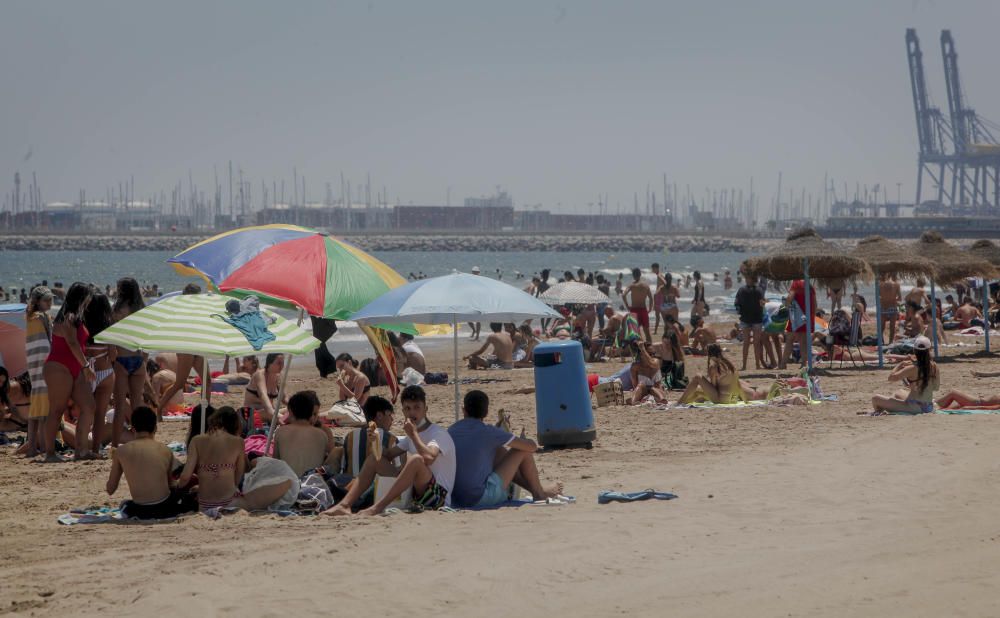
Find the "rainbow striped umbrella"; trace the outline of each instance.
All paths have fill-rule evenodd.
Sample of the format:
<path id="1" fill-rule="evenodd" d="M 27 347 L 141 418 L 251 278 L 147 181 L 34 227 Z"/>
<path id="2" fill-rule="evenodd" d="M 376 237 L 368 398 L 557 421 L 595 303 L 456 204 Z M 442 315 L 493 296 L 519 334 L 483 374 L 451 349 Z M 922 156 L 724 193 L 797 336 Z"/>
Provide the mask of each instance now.
<path id="1" fill-rule="evenodd" d="M 232 296 L 257 295 L 263 303 L 276 306 L 300 308 L 310 315 L 343 320 L 392 288 L 405 284 L 406 280 L 387 265 L 349 243 L 318 231 L 293 225 L 276 224 L 242 228 L 222 233 L 198 243 L 168 260 L 180 275 L 203 277 L 211 287 Z"/>

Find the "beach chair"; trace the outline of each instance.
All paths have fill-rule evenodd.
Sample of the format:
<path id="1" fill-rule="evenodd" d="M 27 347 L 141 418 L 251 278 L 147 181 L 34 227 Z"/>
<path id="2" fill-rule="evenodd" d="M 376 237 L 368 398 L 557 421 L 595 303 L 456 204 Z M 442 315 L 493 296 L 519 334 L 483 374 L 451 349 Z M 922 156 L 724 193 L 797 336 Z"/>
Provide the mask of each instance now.
<path id="1" fill-rule="evenodd" d="M 845 338 L 842 330 L 839 332 L 833 332 L 834 328 L 834 323 L 838 317 L 844 317 L 846 320 L 846 313 L 841 309 L 836 312 L 831 318 L 831 332 L 828 339 L 834 344 L 842 346 L 848 355 L 853 367 L 857 367 L 854 350 L 857 350 L 857 356 L 863 366 L 865 364 L 862 357 L 861 344 L 861 321 L 862 315 L 860 311 L 854 311 L 851 316 L 848 334 Z M 840 360 L 840 368 L 843 368 L 844 362 L 844 354 L 842 354 Z M 833 355 L 831 353 L 829 367 L 831 368 L 834 361 Z M 838 316 L 838 314 L 843 314 L 843 316 Z"/>

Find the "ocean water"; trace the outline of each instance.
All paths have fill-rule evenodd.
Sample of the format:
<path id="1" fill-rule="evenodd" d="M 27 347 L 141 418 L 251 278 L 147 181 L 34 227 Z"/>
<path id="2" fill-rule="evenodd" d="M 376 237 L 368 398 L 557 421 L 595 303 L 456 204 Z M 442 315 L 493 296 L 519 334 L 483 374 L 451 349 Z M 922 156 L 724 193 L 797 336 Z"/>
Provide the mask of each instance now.
<path id="1" fill-rule="evenodd" d="M 630 270 L 634 267 L 641 268 L 647 281 L 652 281 L 650 266 L 655 262 L 676 278 L 697 270 L 702 271 L 706 285 L 706 298 L 711 308 L 710 321 L 735 321 L 735 311 L 732 306 L 736 288 L 726 291 L 723 286 L 723 272 L 728 268 L 735 274 L 741 262 L 750 255 L 738 252 L 610 253 L 580 252 L 416 252 L 390 251 L 372 253 L 405 277 L 413 275 L 438 276 L 457 270 L 467 272 L 477 265 L 485 276 L 499 277 L 504 281 L 520 287 L 528 284 L 531 276 L 548 267 L 555 282 L 565 270 L 574 271 L 581 267 L 589 272 L 602 273 L 613 281 L 621 272 L 626 282 L 631 281 Z M 180 289 L 188 282 L 201 280 L 178 276 L 166 260 L 174 254 L 169 252 L 66 251 L 0 251 L 0 284 L 6 289 L 29 287 L 46 279 L 50 284 L 59 281 L 67 286 L 74 281 L 92 282 L 100 286 L 111 285 L 121 276 L 132 276 L 145 285 L 156 283 L 163 292 Z M 345 342 L 363 341 L 364 337 L 353 323 L 345 322 L 335 339 Z M 689 312 L 693 290 L 679 285 L 681 293 L 679 303 L 682 316 Z M 870 306 L 874 305 L 873 289 L 864 285 L 861 289 Z M 821 289 L 817 295 L 821 306 L 829 308 L 824 293 Z"/>

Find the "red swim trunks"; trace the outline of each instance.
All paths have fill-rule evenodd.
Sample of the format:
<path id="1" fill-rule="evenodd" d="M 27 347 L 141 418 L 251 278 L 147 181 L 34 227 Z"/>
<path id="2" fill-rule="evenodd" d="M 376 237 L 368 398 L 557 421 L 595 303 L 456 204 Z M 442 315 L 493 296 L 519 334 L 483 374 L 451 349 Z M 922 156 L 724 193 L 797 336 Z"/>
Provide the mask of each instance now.
<path id="1" fill-rule="evenodd" d="M 649 318 L 649 314 L 648 310 L 644 307 L 637 308 L 630 308 L 629 312 L 636 316 L 639 326 L 644 327 L 648 329 L 650 325 Z"/>

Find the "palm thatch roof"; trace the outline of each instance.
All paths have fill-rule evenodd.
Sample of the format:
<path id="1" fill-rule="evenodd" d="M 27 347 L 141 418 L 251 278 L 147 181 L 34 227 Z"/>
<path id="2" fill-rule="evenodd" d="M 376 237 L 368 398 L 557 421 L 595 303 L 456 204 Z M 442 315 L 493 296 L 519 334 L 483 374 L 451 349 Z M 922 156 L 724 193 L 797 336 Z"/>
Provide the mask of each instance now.
<path id="1" fill-rule="evenodd" d="M 891 275 L 907 278 L 915 278 L 919 276 L 934 276 L 934 264 L 929 260 L 917 255 L 909 248 L 890 241 L 879 235 L 873 235 L 859 241 L 852 255 L 863 259 L 872 269 L 880 274 Z"/>
<path id="2" fill-rule="evenodd" d="M 988 262 L 995 266 L 1000 266 L 1000 248 L 996 244 L 989 240 L 978 240 L 970 247 L 969 252 L 975 256 Z"/>
<path id="3" fill-rule="evenodd" d="M 814 230 L 806 228 L 792 233 L 787 237 L 786 242 L 770 250 L 763 256 L 749 258 L 742 263 L 741 270 L 746 274 L 763 276 L 769 279 L 784 281 L 804 278 L 804 261 L 808 260 L 809 278 L 821 281 L 837 281 L 851 279 L 869 279 L 871 274 L 867 264 L 861 259 L 847 254 L 834 244 L 823 240 Z"/>
<path id="4" fill-rule="evenodd" d="M 916 254 L 933 262 L 935 267 L 935 274 L 932 279 L 939 285 L 949 285 L 970 277 L 981 277 L 992 278 L 996 276 L 996 272 L 992 264 L 967 252 L 961 250 L 945 241 L 938 231 L 929 230 L 922 233 L 921 238 L 912 245 Z"/>

